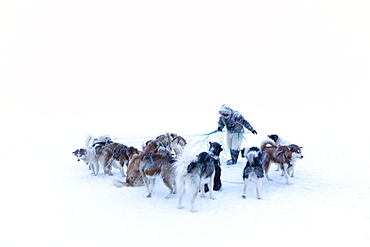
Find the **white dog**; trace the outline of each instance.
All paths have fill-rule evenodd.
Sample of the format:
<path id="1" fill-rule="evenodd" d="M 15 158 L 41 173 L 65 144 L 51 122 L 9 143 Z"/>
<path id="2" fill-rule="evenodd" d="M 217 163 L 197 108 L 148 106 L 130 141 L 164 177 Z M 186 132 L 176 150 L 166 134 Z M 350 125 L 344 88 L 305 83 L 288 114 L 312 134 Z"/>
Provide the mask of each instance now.
<path id="1" fill-rule="evenodd" d="M 215 167 L 214 160 L 210 154 L 206 152 L 203 152 L 195 157 L 186 153 L 182 153 L 181 155 L 177 156 L 175 164 L 177 174 L 176 179 L 177 188 L 178 194 L 178 208 L 181 209 L 183 208 L 182 203 L 182 199 L 185 193 L 185 188 L 189 189 L 191 196 L 191 212 L 197 212 L 194 206 L 194 202 L 198 194 L 199 190 L 201 191 L 201 197 L 205 197 L 205 184 L 208 184 L 211 199 L 215 199 L 213 195 L 213 185 L 215 173 Z"/>
<path id="2" fill-rule="evenodd" d="M 94 175 L 97 176 L 99 171 L 99 163 L 98 158 L 96 154 L 95 148 L 91 147 L 89 147 L 85 149 L 77 149 L 76 151 L 72 152 L 78 159 L 78 161 L 82 160 L 91 167 L 93 176 Z"/>
<path id="3" fill-rule="evenodd" d="M 93 135 L 88 135 L 86 138 L 85 142 L 85 146 L 86 148 L 91 147 L 95 147 L 97 145 L 104 145 L 112 143 L 112 141 L 110 135 L 104 135 L 96 137 L 92 136 Z"/>

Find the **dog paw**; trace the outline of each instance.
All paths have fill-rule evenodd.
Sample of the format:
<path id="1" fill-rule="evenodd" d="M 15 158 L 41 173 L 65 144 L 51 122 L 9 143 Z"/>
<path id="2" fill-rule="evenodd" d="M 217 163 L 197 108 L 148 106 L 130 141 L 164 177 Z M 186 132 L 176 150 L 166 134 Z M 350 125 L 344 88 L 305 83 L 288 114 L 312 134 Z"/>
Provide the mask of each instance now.
<path id="1" fill-rule="evenodd" d="M 184 207 L 180 205 L 176 207 L 179 209 L 183 209 Z"/>
<path id="2" fill-rule="evenodd" d="M 217 199 L 213 196 L 211 197 L 209 198 L 213 200 Z"/>
<path id="3" fill-rule="evenodd" d="M 257 197 L 258 200 L 262 200 L 262 198 L 261 197 Z"/>
<path id="4" fill-rule="evenodd" d="M 246 199 L 246 195 L 242 195 L 241 199 L 242 197 L 242 199 Z"/>
<path id="5" fill-rule="evenodd" d="M 191 209 L 191 212 L 195 213 L 199 211 L 196 209 Z"/>
<path id="6" fill-rule="evenodd" d="M 149 198 L 153 195 L 149 194 L 145 197 Z"/>
<path id="7" fill-rule="evenodd" d="M 165 196 L 165 199 L 170 199 L 171 197 L 172 196 L 169 195 Z"/>

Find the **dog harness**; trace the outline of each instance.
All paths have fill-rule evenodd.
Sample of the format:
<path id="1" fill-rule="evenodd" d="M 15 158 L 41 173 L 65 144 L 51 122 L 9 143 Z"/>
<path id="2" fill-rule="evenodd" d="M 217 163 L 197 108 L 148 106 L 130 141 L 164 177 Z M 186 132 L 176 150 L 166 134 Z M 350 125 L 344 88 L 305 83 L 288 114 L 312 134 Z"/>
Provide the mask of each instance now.
<path id="1" fill-rule="evenodd" d="M 150 161 L 151 163 L 142 167 L 142 171 L 143 170 L 148 167 L 152 166 L 156 166 L 154 164 L 153 158 L 152 160 L 152 156 L 149 156 Z"/>

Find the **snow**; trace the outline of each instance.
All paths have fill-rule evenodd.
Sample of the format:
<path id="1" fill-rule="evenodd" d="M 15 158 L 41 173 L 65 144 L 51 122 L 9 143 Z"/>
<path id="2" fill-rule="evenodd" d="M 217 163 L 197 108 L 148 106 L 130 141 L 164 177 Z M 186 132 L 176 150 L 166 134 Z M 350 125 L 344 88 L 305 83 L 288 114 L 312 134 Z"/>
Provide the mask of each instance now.
<path id="1" fill-rule="evenodd" d="M 279 1 L 250 2 L 242 1 L 188 1 L 182 4 L 171 1 L 107 1 L 103 3 L 79 0 L 57 3 L 39 0 L 30 2 L 16 1 L 0 4 L 1 32 L 7 35 L 1 40 L 0 73 L 1 136 L 0 141 L 0 158 L 3 174 L 0 180 L 0 246 L 119 246 L 130 244 L 192 245 L 201 242 L 206 244 L 312 246 L 366 246 L 370 244 L 368 232 L 370 225 L 370 190 L 368 158 L 369 99 L 370 37 L 368 31 L 369 16 L 362 1 Z M 166 200 L 167 188 L 158 180 L 151 198 L 146 198 L 145 187 L 131 188 L 116 188 L 111 181 L 121 178 L 117 169 L 112 177 L 101 174 L 92 177 L 86 165 L 77 161 L 71 152 L 83 147 L 86 135 L 109 134 L 119 142 L 141 148 L 142 143 L 168 131 L 176 133 L 198 144 L 188 146 L 192 152 L 206 151 L 208 140 L 221 142 L 224 146 L 222 169 L 223 190 L 215 193 L 216 200 L 197 197 L 195 204 L 199 211 L 191 214 L 189 198 L 185 196 L 182 210 L 177 209 L 177 196 Z M 236 166 L 226 167 L 225 162 L 229 157 L 223 134 L 201 135 L 213 132 L 217 128 L 218 110 L 224 103 L 242 113 L 257 131 L 257 136 L 247 133 L 243 145 L 257 145 L 269 134 L 277 134 L 290 142 L 303 146 L 304 159 L 298 160 L 292 184 L 287 185 L 284 178 L 272 168 L 270 174 L 274 181 L 263 180 L 261 191 L 262 200 L 256 200 L 255 182 L 249 183 L 246 200 L 241 198 L 242 190 L 241 178 L 245 160 L 241 158 Z"/>

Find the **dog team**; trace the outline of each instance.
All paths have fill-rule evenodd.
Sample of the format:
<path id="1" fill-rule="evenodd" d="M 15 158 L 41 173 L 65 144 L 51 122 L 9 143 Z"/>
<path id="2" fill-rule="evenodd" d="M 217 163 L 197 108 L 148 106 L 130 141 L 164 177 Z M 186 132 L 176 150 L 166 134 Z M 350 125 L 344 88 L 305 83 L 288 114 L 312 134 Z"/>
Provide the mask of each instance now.
<path id="1" fill-rule="evenodd" d="M 99 174 L 99 165 L 103 168 L 105 174 L 112 175 L 112 167 L 118 168 L 125 181 L 114 180 L 114 184 L 118 187 L 133 187 L 146 185 L 147 197 L 151 197 L 156 180 L 160 176 L 169 191 L 165 198 L 170 198 L 173 194 L 178 193 L 178 209 L 183 208 L 182 200 L 186 190 L 190 195 L 191 212 L 197 211 L 194 205 L 195 200 L 199 192 L 201 197 L 205 197 L 205 193 L 209 191 L 210 198 L 215 199 L 212 191 L 221 189 L 221 169 L 220 154 L 223 150 L 221 145 L 216 142 L 209 142 L 209 150 L 196 155 L 183 150 L 187 143 L 184 138 L 174 133 L 165 133 L 143 144 L 142 150 L 115 142 L 107 135 L 97 137 L 87 136 L 85 143 L 85 148 L 78 149 L 72 153 L 77 157 L 78 161 L 83 160 L 95 176 Z M 252 179 L 256 179 L 256 188 L 257 198 L 261 200 L 260 189 L 264 173 L 268 181 L 272 181 L 268 174 L 271 164 L 275 163 L 286 179 L 286 183 L 290 184 L 290 177 L 294 177 L 294 168 L 297 160 L 303 158 L 301 151 L 302 147 L 284 141 L 275 133 L 262 142 L 260 147 L 255 146 L 241 149 L 241 157 L 246 158 L 246 163 L 242 175 L 244 185 L 243 186 L 242 198 L 246 198 L 247 185 Z"/>

